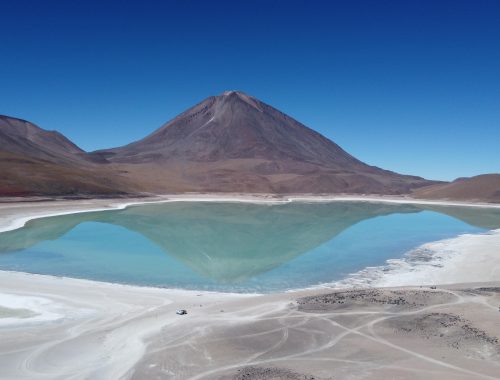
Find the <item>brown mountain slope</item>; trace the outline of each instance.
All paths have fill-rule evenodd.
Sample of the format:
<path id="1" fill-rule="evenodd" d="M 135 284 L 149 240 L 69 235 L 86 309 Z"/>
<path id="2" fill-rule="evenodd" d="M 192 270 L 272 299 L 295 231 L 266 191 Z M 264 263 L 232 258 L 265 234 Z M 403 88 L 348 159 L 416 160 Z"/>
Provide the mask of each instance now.
<path id="1" fill-rule="evenodd" d="M 422 178 L 402 175 L 365 164 L 350 155 L 333 142 L 272 107 L 242 92 L 228 91 L 218 96 L 210 97 L 177 117 L 143 139 L 122 147 L 94 152 L 94 156 L 101 157 L 121 166 L 136 183 L 144 190 L 155 192 L 182 191 L 306 193 L 357 193 L 402 194 L 433 183 Z"/>
<path id="2" fill-rule="evenodd" d="M 105 165 L 100 165 L 101 158 L 96 159 L 82 150 L 58 132 L 44 130 L 33 124 L 24 120 L 0 115 L 0 196 L 55 195 L 93 195 L 106 194 L 115 195 L 127 192 L 125 182 Z"/>
<path id="3" fill-rule="evenodd" d="M 500 203 L 500 174 L 485 174 L 469 178 L 461 178 L 449 183 L 433 185 L 416 190 L 413 194 L 416 198 L 433 199 L 441 199 L 467 201 L 478 201 Z"/>
<path id="4" fill-rule="evenodd" d="M 123 147 L 108 150 L 110 160 L 117 162 L 135 163 L 172 160 L 186 160 L 198 162 L 211 162 L 236 159 L 297 160 L 305 164 L 328 165 L 339 168 L 346 165 L 363 168 L 367 166 L 343 151 L 340 147 L 316 132 L 304 126 L 286 115 L 254 98 L 240 92 L 229 91 L 219 96 L 210 97 L 194 107 L 186 111 L 151 134 L 143 139 Z"/>
<path id="5" fill-rule="evenodd" d="M 78 163 L 95 161 L 95 157 L 89 155 L 60 133 L 56 131 L 48 131 L 41 128 L 32 123 L 21 119 L 0 115 L 0 150 L 27 156 L 57 163 Z"/>

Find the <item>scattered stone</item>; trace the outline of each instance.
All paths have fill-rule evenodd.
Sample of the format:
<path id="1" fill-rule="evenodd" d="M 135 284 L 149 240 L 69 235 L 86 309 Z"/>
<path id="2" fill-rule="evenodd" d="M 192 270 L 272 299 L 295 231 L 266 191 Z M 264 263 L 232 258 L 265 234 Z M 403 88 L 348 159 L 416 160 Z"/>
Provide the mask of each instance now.
<path id="1" fill-rule="evenodd" d="M 479 288 L 475 289 L 482 292 L 500 293 L 500 287 L 481 287 Z"/>
<path id="2" fill-rule="evenodd" d="M 262 367 L 250 366 L 238 370 L 236 375 L 233 378 L 233 380 L 321 380 L 320 378 L 310 375 L 297 373 L 288 369 L 281 368 L 267 367 Z"/>
<path id="3" fill-rule="evenodd" d="M 423 307 L 444 302 L 449 302 L 455 298 L 453 294 L 445 292 L 425 290 L 399 290 L 365 289 L 359 290 L 340 291 L 332 293 L 314 296 L 304 297 L 297 300 L 300 311 L 329 311 L 339 309 L 345 309 L 351 307 L 368 307 L 376 305 L 410 309 Z"/>
<path id="4" fill-rule="evenodd" d="M 490 335 L 486 332 L 472 325 L 472 322 L 460 316 L 453 314 L 435 312 L 412 316 L 404 316 L 392 319 L 388 324 L 398 333 L 415 335 L 425 339 L 437 339 L 442 343 L 453 349 L 458 350 L 465 351 L 467 355 L 472 357 L 500 356 L 500 342 L 498 337 Z"/>

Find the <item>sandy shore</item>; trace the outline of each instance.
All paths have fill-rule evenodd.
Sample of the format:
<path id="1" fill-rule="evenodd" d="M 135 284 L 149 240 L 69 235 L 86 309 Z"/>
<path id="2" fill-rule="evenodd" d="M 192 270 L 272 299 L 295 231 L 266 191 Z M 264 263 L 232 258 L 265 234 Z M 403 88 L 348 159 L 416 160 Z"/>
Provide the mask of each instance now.
<path id="1" fill-rule="evenodd" d="M 20 273 L 0 272 L 0 379 L 320 379 L 496 379 L 500 378 L 500 282 L 483 283 L 489 280 L 500 281 L 500 230 L 486 234 L 467 235 L 421 246 L 408 260 L 389 262 L 393 266 L 390 277 L 373 275 L 370 284 L 360 282 L 360 286 L 394 286 L 382 289 L 346 290 L 321 289 L 266 295 L 249 295 L 196 292 L 128 286 Z M 29 220 L 38 217 L 125 207 L 130 204 L 148 202 L 192 201 L 267 202 L 357 200 L 375 202 L 419 203 L 409 199 L 360 197 L 302 197 L 277 198 L 272 196 L 208 195 L 169 196 L 131 200 L 95 200 L 0 203 L 0 232 L 22 227 Z M 451 284 L 458 282 L 476 282 L 475 284 L 451 285 L 436 289 L 425 287 L 393 287 L 410 284 Z M 189 310 L 186 316 L 175 315 L 176 308 Z M 428 205 L 441 203 L 421 201 Z"/>
<path id="2" fill-rule="evenodd" d="M 337 288 L 370 287 L 411 286 L 417 285 L 452 284 L 459 282 L 463 283 L 492 282 L 500 280 L 500 230 L 493 230 L 488 232 L 479 234 L 465 234 L 454 238 L 437 241 L 424 244 L 409 252 L 402 259 L 392 259 L 387 261 L 386 265 L 375 267 L 369 267 L 357 273 L 351 275 L 345 279 L 329 285 Z"/>
<path id="3" fill-rule="evenodd" d="M 499 322 L 500 283 L 492 284 L 457 285 L 444 289 L 414 288 L 376 289 L 347 291 L 317 290 L 260 296 L 181 291 L 127 286 L 37 275 L 3 272 L 0 278 L 1 293 L 17 300 L 16 307 L 22 317 L 8 318 L 0 326 L 0 366 L 2 379 L 311 379 L 497 379 L 500 368 L 500 326 Z M 40 310 L 32 309 L 33 305 L 42 306 L 47 314 L 38 319 Z M 175 309 L 185 308 L 189 313 L 183 316 L 175 315 Z"/>
<path id="4" fill-rule="evenodd" d="M 169 290 L 153 288 L 127 286 L 66 278 L 10 272 L 2 272 L 0 276 L 0 308 L 25 313 L 21 316 L 7 316 L 0 319 L 0 358 L 1 378 L 96 379 L 117 379 L 125 377 L 145 352 L 145 340 L 167 328 L 178 329 L 182 318 L 174 313 L 177 308 L 188 309 L 190 318 L 205 314 L 202 303 L 213 307 L 236 299 L 245 300 L 253 296 Z"/>

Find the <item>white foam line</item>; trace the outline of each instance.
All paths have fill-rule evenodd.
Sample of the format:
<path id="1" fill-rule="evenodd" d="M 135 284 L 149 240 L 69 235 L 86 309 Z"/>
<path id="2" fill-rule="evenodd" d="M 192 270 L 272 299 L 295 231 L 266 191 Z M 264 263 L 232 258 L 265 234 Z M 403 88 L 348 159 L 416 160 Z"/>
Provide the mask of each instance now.
<path id="1" fill-rule="evenodd" d="M 106 211 L 113 210 L 124 209 L 130 205 L 124 204 L 123 207 L 120 205 L 115 207 L 111 206 L 107 208 L 85 209 L 81 210 L 63 211 L 56 212 L 50 213 L 45 213 L 33 216 L 25 216 L 16 218 L 10 222 L 7 226 L 0 228 L 0 233 L 15 230 L 24 227 L 28 222 L 32 220 L 50 217 L 90 212 Z"/>
<path id="2" fill-rule="evenodd" d="M 24 227 L 28 222 L 32 220 L 50 217 L 93 212 L 117 210 L 121 210 L 131 206 L 152 204 L 178 202 L 209 202 L 250 203 L 262 203 L 267 204 L 286 203 L 290 200 L 257 200 L 238 198 L 175 198 L 158 200 L 138 201 L 115 204 L 111 203 L 106 207 L 92 208 L 77 210 L 50 212 L 27 216 L 22 216 L 14 219 L 8 224 L 0 229 L 0 233 L 15 230 Z"/>
<path id="3" fill-rule="evenodd" d="M 383 203 L 402 204 L 434 205 L 443 206 L 477 207 L 482 208 L 500 208 L 500 204 L 481 203 L 465 202 L 439 201 L 434 201 L 422 200 L 411 198 L 404 199 L 394 198 L 386 198 L 355 196 L 336 196 L 334 197 L 310 197 L 312 198 L 304 197 L 289 197 L 288 199 L 292 201 L 313 202 L 337 202 L 341 201 L 358 202 Z"/>

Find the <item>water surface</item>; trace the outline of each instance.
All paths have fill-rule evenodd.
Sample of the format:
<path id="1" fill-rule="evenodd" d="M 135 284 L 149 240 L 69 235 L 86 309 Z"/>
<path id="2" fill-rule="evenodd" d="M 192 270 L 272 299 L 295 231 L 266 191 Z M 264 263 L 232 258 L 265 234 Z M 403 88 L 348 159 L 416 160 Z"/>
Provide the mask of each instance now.
<path id="1" fill-rule="evenodd" d="M 355 202 L 260 204 L 191 202 L 179 202 L 128 207 L 123 210 L 84 213 L 52 217 L 34 220 L 21 229 L 0 234 L 0 269 L 55 275 L 140 285 L 242 292 L 266 292 L 302 288 L 339 280 L 368 266 L 382 265 L 387 259 L 402 257 L 408 251 L 424 243 L 467 233 L 476 233 L 500 227 L 500 212 L 493 209 Z"/>

